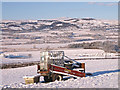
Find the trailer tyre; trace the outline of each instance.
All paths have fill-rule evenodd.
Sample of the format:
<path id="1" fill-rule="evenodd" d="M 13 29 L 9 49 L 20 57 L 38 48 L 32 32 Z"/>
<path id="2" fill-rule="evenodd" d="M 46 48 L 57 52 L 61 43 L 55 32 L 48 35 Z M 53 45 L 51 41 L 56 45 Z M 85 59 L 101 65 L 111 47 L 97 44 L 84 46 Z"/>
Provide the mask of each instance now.
<path id="1" fill-rule="evenodd" d="M 47 77 L 49 76 L 44 76 L 44 81 L 46 82 L 50 82 L 51 80 L 52 79 Z"/>
<path id="2" fill-rule="evenodd" d="M 56 75 L 56 80 L 60 81 L 64 78 L 63 77 L 62 75 Z"/>
<path id="3" fill-rule="evenodd" d="M 63 76 L 62 75 L 54 74 L 53 73 L 52 80 L 52 81 L 56 81 L 55 80 L 61 81 L 63 78 Z"/>

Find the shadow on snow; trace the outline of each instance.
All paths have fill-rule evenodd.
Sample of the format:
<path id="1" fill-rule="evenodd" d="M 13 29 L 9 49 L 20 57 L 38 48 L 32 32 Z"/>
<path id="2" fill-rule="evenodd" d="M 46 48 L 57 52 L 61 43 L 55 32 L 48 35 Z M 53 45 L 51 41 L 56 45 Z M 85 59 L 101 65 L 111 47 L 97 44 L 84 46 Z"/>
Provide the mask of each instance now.
<path id="1" fill-rule="evenodd" d="M 116 69 L 118 70 L 114 70 L 104 71 L 100 71 L 92 73 L 86 73 L 86 76 L 96 76 L 104 74 L 115 73 L 116 72 L 120 72 L 120 69 Z"/>

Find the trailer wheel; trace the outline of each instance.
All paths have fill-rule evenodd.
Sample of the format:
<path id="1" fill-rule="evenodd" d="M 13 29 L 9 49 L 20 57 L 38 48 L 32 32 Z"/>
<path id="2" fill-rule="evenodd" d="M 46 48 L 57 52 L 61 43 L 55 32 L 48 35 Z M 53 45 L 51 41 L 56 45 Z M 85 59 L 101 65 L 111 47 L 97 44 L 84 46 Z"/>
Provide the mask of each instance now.
<path id="1" fill-rule="evenodd" d="M 64 78 L 63 77 L 62 75 L 58 75 L 57 73 L 56 78 L 56 80 L 60 81 Z"/>
<path id="2" fill-rule="evenodd" d="M 50 82 L 51 80 L 51 76 L 49 79 L 48 76 L 44 76 L 44 81 L 46 82 Z"/>
<path id="3" fill-rule="evenodd" d="M 59 80 L 57 81 L 61 81 L 63 78 L 63 76 L 58 74 L 53 74 L 52 79 L 52 81 Z"/>

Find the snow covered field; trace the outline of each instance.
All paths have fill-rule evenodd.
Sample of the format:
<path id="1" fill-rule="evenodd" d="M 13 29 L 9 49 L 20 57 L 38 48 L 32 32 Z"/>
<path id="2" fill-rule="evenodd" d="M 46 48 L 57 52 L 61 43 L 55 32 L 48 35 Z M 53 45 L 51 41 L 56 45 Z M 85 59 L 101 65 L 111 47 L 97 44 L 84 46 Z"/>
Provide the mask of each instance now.
<path id="1" fill-rule="evenodd" d="M 118 73 L 120 73 L 120 70 L 118 70 L 118 60 L 116 59 L 107 59 L 103 60 L 84 60 L 78 62 L 85 62 L 86 66 L 86 73 L 90 73 L 94 74 L 91 76 L 87 76 L 82 78 L 72 79 L 74 78 L 64 77 L 64 80 L 60 81 L 57 81 L 48 83 L 44 83 L 43 77 L 40 78 L 40 82 L 36 84 L 31 84 L 25 85 L 25 83 L 23 79 L 23 76 L 28 75 L 35 75 L 37 74 L 36 69 L 37 69 L 36 65 L 32 66 L 18 68 L 4 69 L 0 70 L 2 71 L 2 83 L 1 87 L 8 88 L 118 88 Z M 67 79 L 68 78 L 70 79 Z"/>
<path id="2" fill-rule="evenodd" d="M 108 53 L 106 54 L 103 50 L 95 49 L 62 49 L 60 50 L 55 50 L 58 51 L 64 51 L 65 55 L 73 59 L 89 58 L 105 58 L 106 55 L 108 58 L 117 57 L 116 55 L 119 55 L 116 53 Z M 0 62 L 3 64 L 18 63 L 23 63 L 28 62 L 39 61 L 40 59 L 40 52 L 42 51 L 29 51 L 31 52 L 28 51 L 26 52 L 7 52 L 3 53 L 6 55 L 10 54 L 15 55 L 20 55 L 18 54 L 22 55 L 26 55 L 30 54 L 33 56 L 31 58 L 27 58 L 23 59 L 17 58 L 18 59 L 14 58 L 15 59 L 11 58 L 4 58 L 2 54 L 0 57 L 2 61 Z"/>

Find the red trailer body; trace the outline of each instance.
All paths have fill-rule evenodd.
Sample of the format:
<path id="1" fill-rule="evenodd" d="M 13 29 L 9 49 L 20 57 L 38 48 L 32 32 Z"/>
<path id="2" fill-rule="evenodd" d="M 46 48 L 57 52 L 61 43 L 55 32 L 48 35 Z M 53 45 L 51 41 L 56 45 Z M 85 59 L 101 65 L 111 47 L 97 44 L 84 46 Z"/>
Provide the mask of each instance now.
<path id="1" fill-rule="evenodd" d="M 83 68 L 79 68 L 79 71 L 78 71 L 74 69 L 68 69 L 65 67 L 63 67 L 55 65 L 50 65 L 49 71 L 51 71 L 53 73 L 62 74 L 63 75 L 67 75 L 75 77 L 85 77 L 85 75 L 84 66 Z"/>

